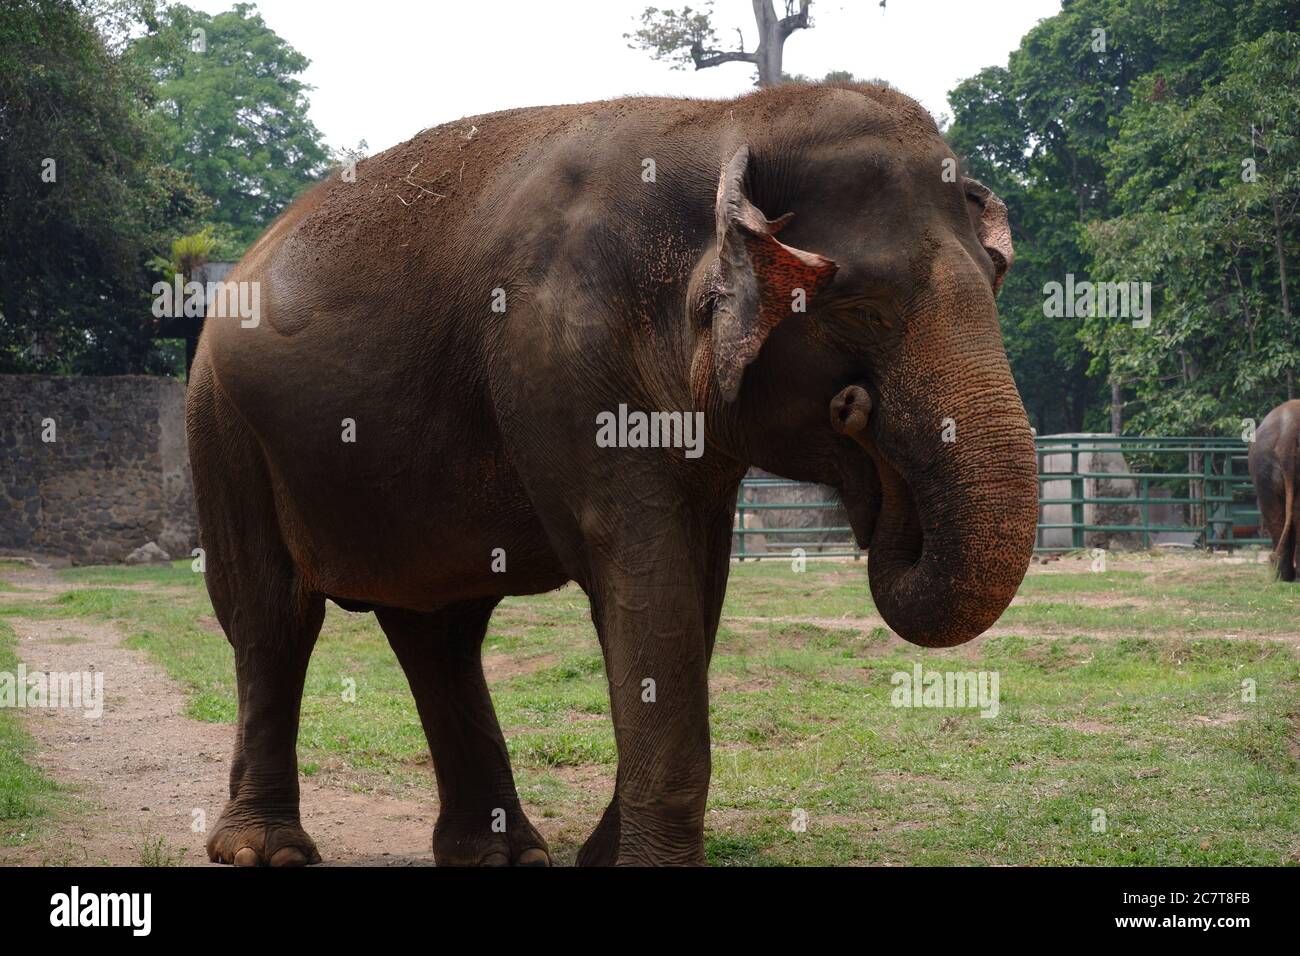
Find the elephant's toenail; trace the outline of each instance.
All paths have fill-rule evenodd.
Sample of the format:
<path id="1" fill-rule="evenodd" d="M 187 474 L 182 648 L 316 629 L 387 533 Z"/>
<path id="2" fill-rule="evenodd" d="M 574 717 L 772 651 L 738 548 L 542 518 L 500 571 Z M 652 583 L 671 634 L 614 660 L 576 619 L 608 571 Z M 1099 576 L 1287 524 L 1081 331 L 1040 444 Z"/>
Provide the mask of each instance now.
<path id="1" fill-rule="evenodd" d="M 258 854 L 250 847 L 244 847 L 237 851 L 233 860 L 234 865 L 239 866 L 257 866 L 259 862 Z"/>
<path id="2" fill-rule="evenodd" d="M 304 866 L 308 863 L 307 857 L 297 847 L 287 846 L 277 850 L 271 858 L 270 863 L 271 867 L 281 867 Z"/>
<path id="3" fill-rule="evenodd" d="M 510 865 L 508 858 L 504 853 L 498 852 L 494 852 L 483 858 L 480 865 L 486 867 L 502 867 Z"/>
<path id="4" fill-rule="evenodd" d="M 540 848 L 535 847 L 527 849 L 521 853 L 517 859 L 516 866 L 546 867 L 550 865 L 550 859 L 547 853 Z"/>

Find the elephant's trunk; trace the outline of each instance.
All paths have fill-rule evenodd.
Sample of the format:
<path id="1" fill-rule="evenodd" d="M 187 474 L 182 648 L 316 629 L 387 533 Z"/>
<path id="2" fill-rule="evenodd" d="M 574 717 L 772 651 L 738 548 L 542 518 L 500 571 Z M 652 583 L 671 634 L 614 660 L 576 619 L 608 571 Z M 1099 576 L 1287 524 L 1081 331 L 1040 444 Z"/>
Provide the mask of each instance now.
<path id="1" fill-rule="evenodd" d="M 874 396 L 856 385 L 842 391 L 832 404 L 832 423 L 867 449 L 879 474 L 882 510 L 869 543 L 868 570 L 872 596 L 884 620 L 903 638 L 920 646 L 945 647 L 967 642 L 993 624 L 1013 598 L 1028 567 L 1034 543 L 1038 506 L 1036 457 L 1031 432 L 996 330 L 970 316 L 937 311 L 927 328 L 915 328 L 904 338 L 902 363 L 873 386 Z M 978 304 L 991 310 L 992 301 L 986 287 Z M 857 411 L 845 416 L 845 401 Z M 924 339 L 924 348 L 908 348 Z"/>

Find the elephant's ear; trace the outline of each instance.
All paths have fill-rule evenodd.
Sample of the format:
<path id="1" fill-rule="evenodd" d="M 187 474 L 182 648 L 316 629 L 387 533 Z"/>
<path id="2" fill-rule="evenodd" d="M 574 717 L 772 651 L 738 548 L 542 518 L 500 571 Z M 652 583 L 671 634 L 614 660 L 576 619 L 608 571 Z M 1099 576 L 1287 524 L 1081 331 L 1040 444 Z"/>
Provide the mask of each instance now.
<path id="1" fill-rule="evenodd" d="M 998 292 L 1006 274 L 1014 262 L 1014 251 L 1010 232 L 1007 207 L 992 191 L 976 180 L 963 177 L 963 185 L 968 202 L 974 204 L 978 211 L 977 230 L 980 241 L 995 265 L 994 294 Z"/>
<path id="2" fill-rule="evenodd" d="M 774 235 L 793 218 L 791 212 L 772 222 L 751 202 L 745 190 L 750 157 L 748 147 L 743 145 L 722 169 L 717 193 L 716 214 L 719 283 L 713 313 L 712 340 L 714 364 L 722 396 L 730 402 L 737 396 L 744 369 L 757 356 L 770 331 L 796 307 L 796 290 L 803 290 L 803 301 L 809 304 L 834 276 L 837 265 L 825 257 L 784 245 Z"/>

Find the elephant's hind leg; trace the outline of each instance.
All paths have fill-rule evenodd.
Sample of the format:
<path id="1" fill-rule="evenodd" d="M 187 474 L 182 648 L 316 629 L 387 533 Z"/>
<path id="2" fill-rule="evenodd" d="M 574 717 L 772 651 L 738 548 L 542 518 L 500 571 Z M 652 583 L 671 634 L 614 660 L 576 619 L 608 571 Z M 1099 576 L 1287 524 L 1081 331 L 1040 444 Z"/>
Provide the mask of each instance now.
<path id="1" fill-rule="evenodd" d="M 230 777 L 230 798 L 206 845 L 211 861 L 244 865 L 301 865 L 319 862 L 321 856 L 300 823 L 296 743 L 300 707 L 308 661 L 324 616 L 324 597 L 308 590 L 280 537 L 269 478 L 255 442 L 220 395 L 205 365 L 197 362 L 191 380 L 188 413 L 191 457 L 209 593 L 216 615 L 234 651 L 238 693 L 238 721 Z"/>
<path id="2" fill-rule="evenodd" d="M 269 584 L 258 598 L 241 597 L 230 639 L 234 648 L 238 689 L 238 727 L 230 780 L 230 799 L 207 843 L 208 856 L 213 862 L 276 866 L 313 864 L 321 860 L 314 843 L 301 826 L 296 748 L 300 706 L 309 656 L 323 619 L 323 598 L 297 593 L 289 581 L 281 577 L 279 587 Z"/>
<path id="3" fill-rule="evenodd" d="M 1300 441 L 1300 429 L 1293 438 L 1289 456 L 1285 458 L 1284 472 L 1282 476 L 1284 507 L 1283 521 L 1276 552 L 1277 572 L 1280 579 L 1289 582 L 1295 581 L 1300 567 L 1300 448 L 1295 447 Z"/>
<path id="4" fill-rule="evenodd" d="M 384 608 L 375 613 L 407 676 L 431 751 L 438 786 L 440 810 L 433 837 L 433 851 L 437 865 L 549 865 L 549 846 L 526 817 L 520 805 L 507 752 L 482 670 L 481 645 L 497 598 L 456 604 L 435 612 L 424 613 Z"/>

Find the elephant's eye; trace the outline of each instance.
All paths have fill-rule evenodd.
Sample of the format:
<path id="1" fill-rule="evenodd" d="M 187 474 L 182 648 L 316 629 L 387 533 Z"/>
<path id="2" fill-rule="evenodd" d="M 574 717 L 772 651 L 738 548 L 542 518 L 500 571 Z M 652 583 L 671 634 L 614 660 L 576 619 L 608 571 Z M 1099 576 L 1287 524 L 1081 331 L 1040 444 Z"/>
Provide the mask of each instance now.
<path id="1" fill-rule="evenodd" d="M 702 326 L 706 326 L 711 323 L 720 295 L 720 290 L 712 285 L 706 285 L 698 294 L 695 299 L 694 315 L 697 323 Z"/>

